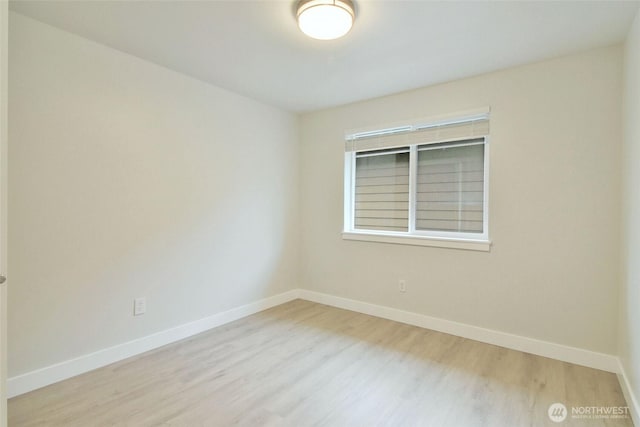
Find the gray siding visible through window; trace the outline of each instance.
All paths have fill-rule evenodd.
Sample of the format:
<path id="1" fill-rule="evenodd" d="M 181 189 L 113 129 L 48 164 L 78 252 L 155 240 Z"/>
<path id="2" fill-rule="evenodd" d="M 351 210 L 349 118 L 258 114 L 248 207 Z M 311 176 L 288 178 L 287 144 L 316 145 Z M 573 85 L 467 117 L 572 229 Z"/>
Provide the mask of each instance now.
<path id="1" fill-rule="evenodd" d="M 484 177 L 484 145 L 482 140 L 474 146 L 458 142 L 418 147 L 416 210 L 416 230 L 425 230 L 483 233 Z M 464 141 L 472 145 L 475 141 Z"/>
<path id="2" fill-rule="evenodd" d="M 359 229 L 394 231 L 408 231 L 409 193 L 409 148 L 362 153 L 356 156 L 354 228 Z"/>

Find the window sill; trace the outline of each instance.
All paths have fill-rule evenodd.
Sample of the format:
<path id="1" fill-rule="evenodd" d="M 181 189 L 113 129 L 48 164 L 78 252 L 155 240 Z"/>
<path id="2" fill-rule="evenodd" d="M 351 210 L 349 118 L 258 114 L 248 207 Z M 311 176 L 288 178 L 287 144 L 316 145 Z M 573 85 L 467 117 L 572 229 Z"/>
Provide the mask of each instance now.
<path id="1" fill-rule="evenodd" d="M 491 242 L 487 240 L 455 239 L 417 236 L 405 236 L 384 234 L 380 234 L 369 232 L 356 232 L 351 231 L 342 233 L 343 240 L 352 240 L 396 244 L 435 247 L 490 252 Z"/>

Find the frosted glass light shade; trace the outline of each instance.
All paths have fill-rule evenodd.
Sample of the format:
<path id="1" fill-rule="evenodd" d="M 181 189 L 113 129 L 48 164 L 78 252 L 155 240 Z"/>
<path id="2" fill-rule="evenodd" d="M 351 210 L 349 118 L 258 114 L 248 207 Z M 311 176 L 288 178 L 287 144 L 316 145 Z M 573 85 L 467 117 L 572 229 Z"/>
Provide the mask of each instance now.
<path id="1" fill-rule="evenodd" d="M 355 14 L 353 4 L 350 0 L 302 0 L 298 5 L 297 15 L 299 28 L 304 33 L 310 37 L 321 40 L 332 40 L 344 36 L 351 28 L 353 24 Z"/>

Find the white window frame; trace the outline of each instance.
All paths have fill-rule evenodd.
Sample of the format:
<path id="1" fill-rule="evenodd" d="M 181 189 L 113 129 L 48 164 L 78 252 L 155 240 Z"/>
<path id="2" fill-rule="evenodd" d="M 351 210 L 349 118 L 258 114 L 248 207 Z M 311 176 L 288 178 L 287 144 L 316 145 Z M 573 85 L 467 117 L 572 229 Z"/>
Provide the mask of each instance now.
<path id="1" fill-rule="evenodd" d="M 467 137 L 455 138 L 426 143 L 419 142 L 409 145 L 409 196 L 408 231 L 390 231 L 358 229 L 354 227 L 355 207 L 356 151 L 345 152 L 344 163 L 344 226 L 342 235 L 343 239 L 364 241 L 439 247 L 483 251 L 489 251 L 491 246 L 489 238 L 489 172 L 490 150 L 489 135 L 471 138 Z M 483 139 L 484 150 L 483 217 L 483 232 L 479 233 L 438 231 L 434 230 L 416 230 L 416 200 L 418 147 L 445 142 L 465 141 L 471 139 Z"/>

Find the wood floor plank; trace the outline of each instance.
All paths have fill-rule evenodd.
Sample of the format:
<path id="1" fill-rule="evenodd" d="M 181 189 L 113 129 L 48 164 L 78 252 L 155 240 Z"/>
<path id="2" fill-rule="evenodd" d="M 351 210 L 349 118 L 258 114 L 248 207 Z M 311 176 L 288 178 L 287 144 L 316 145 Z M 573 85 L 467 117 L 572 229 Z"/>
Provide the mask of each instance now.
<path id="1" fill-rule="evenodd" d="M 9 426 L 14 427 L 43 426 L 296 426 L 456 426 L 632 426 L 631 419 L 573 419 L 570 415 L 562 424 L 552 423 L 547 414 L 548 406 L 558 401 L 568 408 L 587 406 L 626 406 L 615 375 L 600 371 L 306 301 L 296 300 L 147 353 L 14 398 L 9 400 Z"/>

